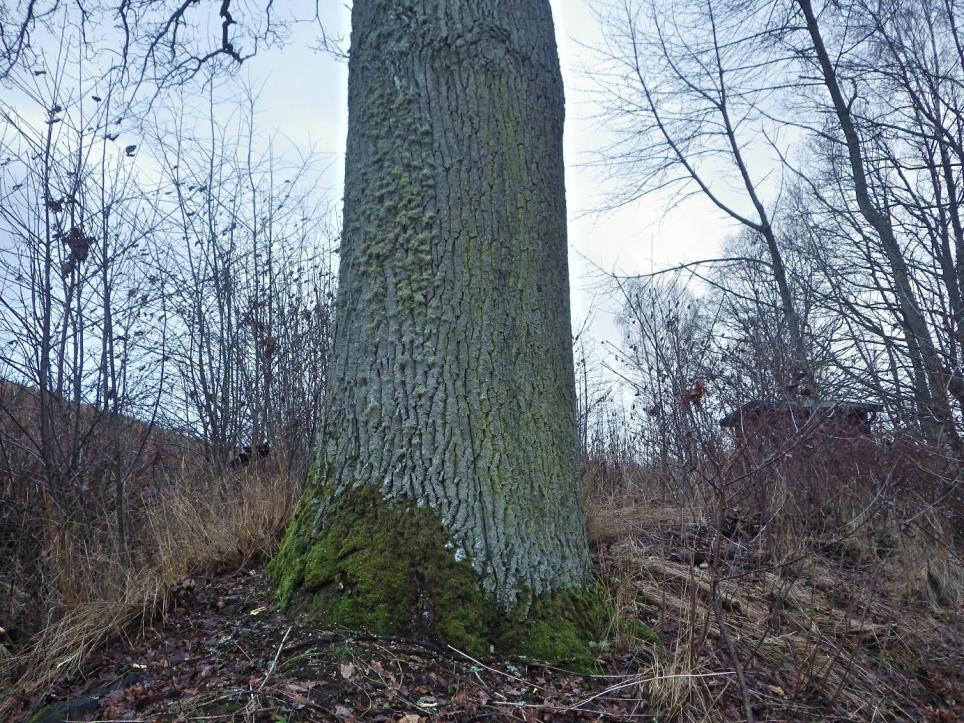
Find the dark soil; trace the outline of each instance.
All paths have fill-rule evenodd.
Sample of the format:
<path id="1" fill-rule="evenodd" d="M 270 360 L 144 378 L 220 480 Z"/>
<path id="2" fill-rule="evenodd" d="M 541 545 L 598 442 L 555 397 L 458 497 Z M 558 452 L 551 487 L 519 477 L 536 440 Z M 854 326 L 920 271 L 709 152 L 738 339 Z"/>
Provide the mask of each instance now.
<path id="1" fill-rule="evenodd" d="M 320 630 L 306 617 L 288 617 L 278 609 L 270 582 L 260 567 L 206 580 L 187 580 L 177 591 L 176 606 L 163 623 L 91 656 L 81 674 L 32 700 L 18 700 L 14 718 L 50 722 L 66 720 L 245 720 L 262 721 L 339 720 L 498 720 L 588 720 L 647 717 L 645 702 L 609 695 L 592 697 L 613 684 L 610 678 L 584 676 L 520 660 L 476 662 L 452 650 L 435 649 L 430 643 Z M 607 661 L 633 670 L 632 656 Z"/>
<path id="2" fill-rule="evenodd" d="M 274 589 L 260 565 L 209 578 L 183 580 L 173 591 L 169 615 L 154 625 L 135 630 L 86 660 L 80 673 L 31 698 L 19 697 L 4 703 L 9 720 L 54 723 L 69 720 L 143 721 L 232 720 L 257 721 L 441 721 L 510 720 L 529 721 L 666 720 L 657 701 L 650 701 L 640 680 L 670 673 L 654 665 L 653 651 L 670 652 L 678 639 L 679 621 L 668 615 L 648 620 L 661 640 L 639 640 L 633 652 L 599 651 L 599 662 L 606 675 L 586 676 L 525 659 L 486 658 L 483 662 L 428 642 L 355 634 L 345 630 L 322 629 L 307 616 L 284 614 L 277 606 Z M 835 691 L 800 683 L 799 666 L 767 666 L 753 656 L 748 641 L 739 641 L 747 689 L 740 689 L 728 664 L 730 658 L 721 642 L 707 636 L 695 654 L 712 665 L 701 667 L 713 720 L 745 720 L 744 696 L 749 700 L 756 721 L 861 720 L 964 721 L 960 630 L 950 622 L 942 634 L 909 643 L 918 653 L 899 671 L 882 661 L 871 666 L 876 689 L 894 702 L 886 711 L 874 704 L 862 711 L 838 705 Z M 840 654 L 868 645 L 856 638 Z"/>

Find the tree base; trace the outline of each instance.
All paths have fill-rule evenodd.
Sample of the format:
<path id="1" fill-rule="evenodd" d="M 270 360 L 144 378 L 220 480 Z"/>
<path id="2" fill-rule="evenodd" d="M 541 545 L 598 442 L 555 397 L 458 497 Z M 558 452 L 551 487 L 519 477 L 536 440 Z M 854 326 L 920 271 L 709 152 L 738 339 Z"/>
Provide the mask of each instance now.
<path id="1" fill-rule="evenodd" d="M 501 609 L 486 593 L 473 567 L 460 554 L 432 510 L 406 502 L 388 502 L 372 487 L 360 487 L 341 493 L 316 532 L 311 500 L 322 496 L 306 494 L 269 571 L 278 586 L 282 607 L 308 610 L 326 623 L 384 635 L 404 635 L 439 642 L 476 657 L 498 651 L 566 665 L 586 673 L 596 668 L 590 645 L 605 638 L 609 617 L 606 590 L 595 581 L 579 589 L 556 591 L 533 599 L 523 593 L 511 611 Z"/>

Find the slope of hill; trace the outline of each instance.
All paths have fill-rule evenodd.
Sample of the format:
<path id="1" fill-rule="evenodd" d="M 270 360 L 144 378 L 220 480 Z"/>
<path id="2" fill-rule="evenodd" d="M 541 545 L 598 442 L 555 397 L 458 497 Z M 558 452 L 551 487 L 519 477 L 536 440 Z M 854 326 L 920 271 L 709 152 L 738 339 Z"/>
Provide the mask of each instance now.
<path id="1" fill-rule="evenodd" d="M 964 641 L 959 608 L 933 605 L 901 595 L 886 565 L 846 563 L 835 549 L 781 569 L 748 557 L 739 563 L 740 576 L 714 577 L 714 556 L 736 557 L 747 547 L 739 532 L 720 540 L 711 528 L 677 505 L 653 499 L 646 505 L 589 509 L 598 569 L 612 591 L 613 613 L 610 640 L 598 643 L 599 676 L 581 675 L 533 660 L 477 659 L 423 641 L 381 637 L 321 627 L 308 616 L 285 614 L 277 608 L 272 588 L 259 563 L 235 564 L 218 574 L 185 576 L 169 588 L 166 614 L 152 623 L 135 617 L 123 635 L 76 665 L 69 677 L 41 675 L 44 685 L 21 684 L 4 705 L 10 717 L 45 722 L 72 720 L 404 720 L 684 720 L 919 720 L 956 721 L 964 717 Z"/>

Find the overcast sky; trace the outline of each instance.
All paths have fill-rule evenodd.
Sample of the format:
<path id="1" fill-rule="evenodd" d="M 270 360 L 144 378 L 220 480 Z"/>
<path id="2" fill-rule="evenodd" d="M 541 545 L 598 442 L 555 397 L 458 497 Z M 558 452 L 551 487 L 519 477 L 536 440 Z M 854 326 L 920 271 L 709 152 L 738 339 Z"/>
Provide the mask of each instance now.
<path id="1" fill-rule="evenodd" d="M 565 147 L 573 326 L 578 329 L 591 314 L 591 330 L 596 339 L 618 341 L 619 333 L 613 319 L 618 308 L 599 269 L 626 274 L 642 273 L 688 261 L 712 257 L 733 227 L 714 206 L 700 197 L 693 197 L 669 211 L 666 197 L 648 197 L 614 212 L 600 213 L 613 189 L 592 164 L 607 140 L 597 120 L 599 88 L 592 78 L 592 66 L 599 62 L 592 49 L 602 45 L 599 25 L 590 8 L 610 0 L 551 0 L 567 97 L 567 118 Z M 319 29 L 312 23 L 295 23 L 284 47 L 259 51 L 240 71 L 241 81 L 259 93 L 256 126 L 260 134 L 282 135 L 299 156 L 311 150 L 322 157 L 325 170 L 320 183 L 335 206 L 341 199 L 347 122 L 347 63 L 316 50 Z M 349 2 L 323 0 L 318 4 L 327 34 L 347 39 L 350 28 Z M 239 96 L 237 77 L 223 76 L 218 113 L 233 114 Z M 16 89 L 4 88 L 11 95 L 13 106 L 38 128 L 45 129 L 46 109 L 38 104 L 17 104 Z M 143 142 L 135 128 L 118 127 L 117 147 Z M 137 161 L 148 176 L 156 172 L 148 156 Z M 212 28 L 219 27 L 215 2 L 207 6 Z M 50 77 L 28 77 L 33 83 L 45 83 Z M 54 42 L 49 49 L 53 63 L 58 49 Z"/>
<path id="2" fill-rule="evenodd" d="M 626 274 L 643 273 L 688 261 L 714 256 L 722 240 L 734 227 L 715 207 L 700 197 L 693 197 L 669 211 L 666 197 L 648 197 L 612 212 L 600 212 L 614 189 L 592 165 L 607 139 L 597 120 L 599 88 L 592 78 L 592 68 L 597 59 L 592 49 L 601 47 L 600 27 L 590 8 L 608 0 L 551 0 L 568 102 L 565 147 L 573 326 L 576 330 L 589 318 L 591 334 L 598 340 L 620 341 L 614 314 L 619 310 L 599 269 Z M 347 120 L 347 63 L 311 48 L 317 44 L 318 28 L 310 22 L 292 26 L 292 35 L 281 49 L 262 50 L 242 67 L 240 80 L 259 93 L 256 126 L 261 133 L 284 136 L 300 156 L 310 150 L 322 157 L 324 191 L 335 206 L 341 200 Z M 318 3 L 327 34 L 345 38 L 345 50 L 350 28 L 349 3 L 327 0 Z M 238 93 L 236 78 L 225 77 L 219 112 L 232 113 Z M 43 129 L 46 116 L 43 107 L 23 108 L 23 113 Z M 122 127 L 118 147 L 141 142 L 135 133 L 128 138 Z M 150 175 L 149 160 L 138 160 Z"/>
<path id="3" fill-rule="evenodd" d="M 573 321 L 575 327 L 593 310 L 592 333 L 598 338 L 618 339 L 612 317 L 616 307 L 603 291 L 595 267 L 627 273 L 639 273 L 677 263 L 712 256 L 731 227 L 705 200 L 694 198 L 668 213 L 664 198 L 647 198 L 613 213 L 595 213 L 606 201 L 607 188 L 597 169 L 588 167 L 604 140 L 594 116 L 600 111 L 586 70 L 593 62 L 593 53 L 586 48 L 599 46 L 599 28 L 586 0 L 552 0 L 567 98 L 567 120 L 565 144 Z M 341 196 L 347 116 L 347 65 L 308 48 L 314 37 L 310 27 L 299 27 L 283 50 L 267 52 L 255 58 L 248 69 L 251 82 L 262 89 L 259 110 L 262 129 L 280 132 L 299 148 L 313 147 L 331 159 L 324 180 L 333 199 Z M 326 28 L 348 38 L 350 11 L 340 4 L 332 4 L 323 12 Z"/>

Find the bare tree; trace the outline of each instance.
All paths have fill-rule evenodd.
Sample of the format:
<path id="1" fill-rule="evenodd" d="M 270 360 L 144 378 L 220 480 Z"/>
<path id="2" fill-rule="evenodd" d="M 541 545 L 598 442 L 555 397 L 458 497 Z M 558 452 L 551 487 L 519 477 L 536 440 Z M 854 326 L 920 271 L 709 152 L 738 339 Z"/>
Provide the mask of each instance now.
<path id="1" fill-rule="evenodd" d="M 792 348 L 803 349 L 810 369 L 819 355 L 821 372 L 876 390 L 896 415 L 914 416 L 927 439 L 960 455 L 961 389 L 961 67 L 959 22 L 953 3 L 924 0 L 915 3 L 863 2 L 847 5 L 779 2 L 723 3 L 702 0 L 669 6 L 650 2 L 645 18 L 633 3 L 624 2 L 605 17 L 611 32 L 606 50 L 610 72 L 599 79 L 611 99 L 606 115 L 618 139 L 605 153 L 611 172 L 624 182 L 625 200 L 671 186 L 681 197 L 698 192 L 762 239 L 767 254 L 744 253 L 774 279 L 775 303 L 792 310 L 795 322 L 787 326 Z M 832 323 L 842 331 L 830 345 L 812 330 L 811 322 Z M 806 263 L 808 250 L 820 260 L 816 266 Z M 751 175 L 751 160 L 764 170 Z"/>
<path id="2" fill-rule="evenodd" d="M 120 417 L 133 414 L 150 421 L 156 413 L 167 338 L 162 299 L 154 283 L 145 249 L 157 241 L 159 217 L 149 193 L 140 186 L 132 159 L 137 148 L 119 149 L 105 133 L 112 116 L 110 102 L 118 77 L 100 78 L 103 97 L 87 93 L 87 75 L 72 76 L 65 71 L 77 48 L 77 37 L 67 36 L 51 73 L 32 85 L 20 81 L 18 91 L 0 101 L 5 131 L 0 143 L 6 161 L 0 175 L 0 221 L 5 238 L 0 256 L 4 290 L 2 299 L 3 375 L 38 389 L 37 427 L 19 423 L 41 467 L 46 503 L 60 522 L 88 514 L 95 501 L 90 489 L 106 479 L 113 485 L 118 540 L 125 541 L 124 489 L 132 461 L 130 444 L 122 448 Z M 104 437 L 95 457 L 89 454 L 91 438 Z M 11 418 L 23 410 L 6 410 L 6 416 Z"/>
<path id="3" fill-rule="evenodd" d="M 293 455 L 290 461 L 305 472 L 317 431 L 311 410 L 318 410 L 326 381 L 334 295 L 332 252 L 334 236 L 325 219 L 331 215 L 324 198 L 311 189 L 316 160 L 309 156 L 292 166 L 276 159 L 271 140 L 259 137 L 254 126 L 255 98 L 249 94 L 244 113 L 219 123 L 212 82 L 208 85 L 206 118 L 192 118 L 183 112 L 153 132 L 165 178 L 163 200 L 171 242 L 164 267 L 179 340 L 171 351 L 179 376 L 178 392 L 187 427 L 196 427 L 207 442 L 212 460 L 225 465 L 240 448 L 279 447 Z"/>
<path id="4" fill-rule="evenodd" d="M 273 1 L 221 0 L 204 3 L 193 0 L 104 0 L 74 5 L 62 0 L 19 0 L 16 4 L 3 6 L 0 12 L 0 79 L 6 78 L 19 68 L 31 68 L 37 50 L 61 32 L 67 19 L 83 45 L 83 53 L 90 55 L 111 55 L 110 65 L 121 70 L 134 86 L 148 85 L 155 90 L 190 79 L 204 68 L 226 63 L 237 66 L 254 56 L 261 48 L 279 44 L 284 38 L 289 23 L 300 18 L 284 9 L 275 8 Z M 318 21 L 317 7 L 306 2 L 303 20 Z"/>
<path id="5" fill-rule="evenodd" d="M 765 246 L 771 283 L 775 286 L 794 357 L 791 377 L 774 379 L 774 386 L 781 389 L 797 374 L 813 375 L 807 344 L 785 264 L 774 217 L 780 188 L 779 174 L 774 174 L 773 151 L 761 158 L 776 125 L 768 106 L 771 97 L 782 90 L 786 82 L 779 55 L 763 52 L 739 17 L 714 0 L 666 3 L 624 0 L 600 15 L 608 41 L 602 52 L 609 69 L 598 77 L 605 94 L 603 118 L 617 139 L 602 151 L 605 167 L 623 188 L 615 203 L 625 203 L 654 192 L 671 191 L 676 202 L 692 194 L 701 194 L 727 217 L 749 229 Z"/>
<path id="6" fill-rule="evenodd" d="M 899 239 L 890 205 L 891 188 L 885 173 L 867 162 L 868 152 L 875 140 L 874 125 L 868 124 L 863 138 L 854 105 L 858 98 L 857 91 L 847 96 L 839 70 L 826 43 L 821 23 L 810 0 L 797 0 L 810 42 L 809 47 L 801 48 L 801 54 L 816 67 L 828 94 L 845 150 L 849 168 L 848 191 L 852 194 L 860 214 L 880 244 L 890 272 L 897 309 L 918 379 L 917 392 L 933 417 L 938 431 L 937 441 L 947 440 L 960 455 L 962 449 L 947 393 L 957 391 L 959 386 L 933 338 L 934 330 L 925 316 L 914 281 L 911 263 Z"/>
<path id="7" fill-rule="evenodd" d="M 42 21 L 63 30 L 60 40 L 23 48 L 31 62 L 12 65 L 0 87 L 0 494 L 1 545 L 11 564 L 3 566 L 0 589 L 13 590 L 9 575 L 28 579 L 38 599 L 56 599 L 55 551 L 74 540 L 107 559 L 132 561 L 145 551 L 139 540 L 147 499 L 169 489 L 172 471 L 190 454 L 195 459 L 205 445 L 223 468 L 246 447 L 271 449 L 283 474 L 273 478 L 280 488 L 305 476 L 315 444 L 317 415 L 325 389 L 334 292 L 329 207 L 319 191 L 313 156 L 286 163 L 254 126 L 255 100 L 240 91 L 229 100 L 247 99 L 246 111 L 219 128 L 212 108 L 199 119 L 184 111 L 205 103 L 189 85 L 154 102 L 152 122 L 132 112 L 136 81 L 124 66 L 106 68 L 89 54 L 81 6 L 53 3 Z M 179 135 L 155 132 L 167 120 Z M 208 479 L 248 480 L 232 473 Z"/>

